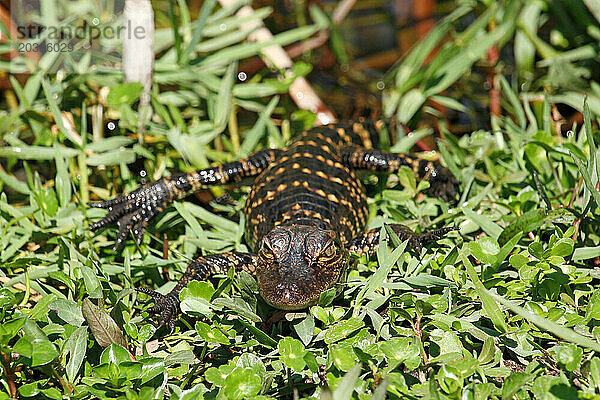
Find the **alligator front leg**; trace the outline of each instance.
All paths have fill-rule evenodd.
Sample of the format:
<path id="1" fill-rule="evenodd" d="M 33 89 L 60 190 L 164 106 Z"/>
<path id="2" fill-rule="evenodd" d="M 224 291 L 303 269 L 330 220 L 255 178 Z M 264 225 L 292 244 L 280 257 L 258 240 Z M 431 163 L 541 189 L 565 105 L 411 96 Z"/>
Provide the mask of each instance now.
<path id="1" fill-rule="evenodd" d="M 408 246 L 415 250 L 419 255 L 424 245 L 440 239 L 450 232 L 460 229 L 456 227 L 447 227 L 423 233 L 415 233 L 404 225 L 398 224 L 389 225 L 398 236 L 401 241 L 408 240 Z M 346 243 L 345 247 L 348 252 L 354 253 L 359 255 L 366 254 L 370 254 L 375 252 L 379 243 L 380 232 L 381 228 L 378 228 L 366 231 Z"/>
<path id="2" fill-rule="evenodd" d="M 115 250 L 119 247 L 127 236 L 128 232 L 132 230 L 136 239 L 140 244 L 143 237 L 143 231 L 150 220 L 174 201 L 182 198 L 196 191 L 205 186 L 223 184 L 241 180 L 242 178 L 259 175 L 277 156 L 282 150 L 266 149 L 256 153 L 248 158 L 210 168 L 163 178 L 139 188 L 134 191 L 104 202 L 88 203 L 92 207 L 108 209 L 108 214 L 100 220 L 90 225 L 92 231 L 117 221 L 119 230 L 115 244 Z"/>
<path id="3" fill-rule="evenodd" d="M 407 166 L 412 169 L 419 179 L 426 180 L 430 183 L 430 187 L 429 191 L 432 196 L 441 198 L 447 201 L 454 198 L 457 193 L 457 188 L 459 183 L 449 170 L 437 162 L 430 161 L 403 154 L 385 152 L 378 150 L 367 149 L 355 146 L 344 146 L 341 151 L 342 160 L 346 166 L 352 169 L 378 171 L 390 173 L 395 173 L 403 166 Z"/>
<path id="4" fill-rule="evenodd" d="M 232 267 L 238 272 L 243 270 L 253 275 L 256 269 L 256 256 L 250 253 L 232 252 L 224 252 L 226 253 L 214 254 L 200 257 L 189 263 L 185 272 L 171 292 L 166 295 L 161 294 L 153 290 L 142 288 L 135 289 L 148 295 L 154 300 L 155 305 L 148 310 L 149 313 L 159 315 L 160 326 L 167 325 L 172 329 L 179 312 L 179 292 L 186 287 L 189 282 L 206 280 L 211 276 L 217 274 L 226 274 L 228 270 Z"/>

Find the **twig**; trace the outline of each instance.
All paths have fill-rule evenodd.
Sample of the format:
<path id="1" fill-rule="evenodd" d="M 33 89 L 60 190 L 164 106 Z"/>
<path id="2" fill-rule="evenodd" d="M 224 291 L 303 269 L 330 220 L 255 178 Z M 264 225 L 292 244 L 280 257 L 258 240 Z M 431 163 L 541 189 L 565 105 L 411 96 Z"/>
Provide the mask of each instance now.
<path id="1" fill-rule="evenodd" d="M 332 20 L 335 25 L 339 25 L 345 18 L 352 8 L 356 2 L 356 0 L 343 0 L 338 3 L 332 14 Z"/>
<path id="2" fill-rule="evenodd" d="M 293 101 L 297 104 L 299 108 L 309 110 L 316 113 L 318 123 L 325 125 L 336 121 L 337 119 L 332 111 L 327 108 L 306 80 L 302 77 L 297 77 L 290 86 L 289 91 Z M 266 47 L 262 51 L 263 55 L 261 57 L 268 66 L 284 71 L 285 77 L 291 76 L 291 70 L 293 62 L 282 47 L 278 45 L 274 45 Z M 248 37 L 249 40 L 257 42 L 266 42 L 272 40 L 273 36 L 269 30 L 263 26 L 262 21 L 251 20 L 241 25 L 241 29 L 252 31 Z M 250 6 L 243 6 L 236 12 L 237 16 L 242 18 L 251 16 L 254 12 Z M 234 4 L 236 0 L 218 0 L 223 7 L 227 7 Z"/>
<path id="3" fill-rule="evenodd" d="M 286 49 L 287 54 L 290 58 L 294 58 L 304 53 L 315 49 L 321 46 L 326 43 L 329 37 L 329 31 L 319 31 L 317 35 L 301 43 L 293 45 Z"/>
<path id="4" fill-rule="evenodd" d="M 4 365 L 5 373 L 11 396 L 12 399 L 17 399 L 18 397 L 17 389 L 14 378 L 14 372 L 10 365 L 10 354 L 2 352 L 2 356 Z"/>
<path id="5" fill-rule="evenodd" d="M 570 201 L 568 207 L 571 208 L 572 208 L 573 205 L 576 197 L 579 192 L 582 183 L 582 179 L 579 179 L 576 186 L 574 187 Z"/>
<path id="6" fill-rule="evenodd" d="M 313 37 L 303 42 L 286 47 L 285 50 L 290 58 L 295 58 L 306 52 L 313 50 L 320 47 L 326 43 L 330 35 L 329 31 L 324 30 L 319 32 Z M 334 25 L 339 25 L 347 15 L 357 1 L 355 0 L 342 0 L 335 8 L 332 15 L 332 20 Z M 255 59 L 245 63 L 242 69 L 245 72 L 252 71 L 256 71 L 265 65 L 259 60 Z"/>
<path id="7" fill-rule="evenodd" d="M 499 55 L 498 47 L 494 43 L 487 51 L 489 67 L 487 78 L 487 82 L 489 86 L 490 94 L 489 92 L 490 100 L 490 111 L 492 115 L 497 117 L 501 116 L 501 109 L 500 96 L 499 91 L 496 85 L 496 65 L 498 61 Z M 495 22 L 493 19 L 489 24 L 489 29 L 491 33 L 495 28 Z"/>
<path id="8" fill-rule="evenodd" d="M 166 231 L 164 234 L 163 232 L 163 259 L 166 260 L 168 259 L 168 239 Z"/>
<path id="9" fill-rule="evenodd" d="M 488 51 L 488 60 L 490 64 L 490 70 L 488 74 L 487 81 L 489 85 L 490 89 L 490 111 L 493 116 L 499 117 L 501 114 L 501 109 L 500 96 L 499 91 L 495 84 L 496 70 L 495 66 L 498 60 L 499 55 L 497 46 L 493 45 Z"/>
<path id="10" fill-rule="evenodd" d="M 152 85 L 152 81 L 154 57 L 153 43 L 154 33 L 154 14 L 150 1 L 146 0 L 126 0 L 123 14 L 124 16 L 124 26 L 127 31 L 123 39 L 123 58 L 122 67 L 125 82 L 140 82 L 144 88 L 140 98 L 140 109 L 150 103 L 150 92 Z M 142 144 L 144 140 L 144 120 L 140 117 L 138 123 L 137 130 L 139 143 Z"/>

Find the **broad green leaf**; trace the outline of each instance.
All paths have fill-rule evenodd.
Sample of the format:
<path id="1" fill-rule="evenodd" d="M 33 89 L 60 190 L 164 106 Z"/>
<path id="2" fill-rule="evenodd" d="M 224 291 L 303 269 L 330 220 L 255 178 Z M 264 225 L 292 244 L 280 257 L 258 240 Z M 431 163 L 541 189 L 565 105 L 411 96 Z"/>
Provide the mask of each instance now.
<path id="1" fill-rule="evenodd" d="M 364 321 L 360 320 L 356 318 L 349 318 L 351 319 L 341 321 L 330 327 L 327 331 L 325 335 L 325 343 L 329 344 L 334 343 L 343 339 L 349 336 L 350 334 L 364 326 Z"/>
<path id="2" fill-rule="evenodd" d="M 116 323 L 106 312 L 102 307 L 97 306 L 90 300 L 87 297 L 83 302 L 82 310 L 83 316 L 86 320 L 92 333 L 99 344 L 103 347 L 107 347 L 114 343 L 123 347 L 128 346 L 121 330 Z"/>
<path id="3" fill-rule="evenodd" d="M 237 400 L 247 399 L 257 395 L 260 391 L 262 387 L 260 378 L 255 373 L 255 372 L 249 369 L 236 368 L 226 377 L 223 390 L 228 399 Z"/>
<path id="4" fill-rule="evenodd" d="M 67 299 L 55 299 L 49 306 L 49 308 L 57 312 L 58 316 L 65 322 L 75 326 L 81 326 L 85 320 L 82 313 L 81 308 L 75 301 Z"/>
<path id="5" fill-rule="evenodd" d="M 280 356 L 281 361 L 288 367 L 294 369 L 295 371 L 300 372 L 306 367 L 306 363 L 304 360 L 304 356 L 306 352 L 304 345 L 299 340 L 289 337 L 285 337 L 279 341 L 278 345 L 278 349 Z"/>
<path id="6" fill-rule="evenodd" d="M 315 325 L 315 321 L 313 315 L 309 314 L 301 321 L 293 326 L 298 336 L 302 341 L 304 345 L 308 345 L 311 341 L 313 337 L 314 333 Z"/>
<path id="7" fill-rule="evenodd" d="M 119 84 L 111 88 L 109 93 L 107 99 L 108 106 L 114 109 L 119 109 L 122 104 L 130 105 L 139 98 L 143 90 L 143 85 L 138 82 L 131 82 Z"/>
<path id="8" fill-rule="evenodd" d="M 69 344 L 69 359 L 65 368 L 69 381 L 73 383 L 82 365 L 86 355 L 88 334 L 86 326 L 77 328 L 69 338 L 68 340 Z"/>
<path id="9" fill-rule="evenodd" d="M 226 345 L 230 344 L 230 341 L 228 337 L 216 327 L 212 327 L 209 325 L 198 320 L 195 327 L 200 337 L 204 340 L 209 343 L 218 343 Z"/>

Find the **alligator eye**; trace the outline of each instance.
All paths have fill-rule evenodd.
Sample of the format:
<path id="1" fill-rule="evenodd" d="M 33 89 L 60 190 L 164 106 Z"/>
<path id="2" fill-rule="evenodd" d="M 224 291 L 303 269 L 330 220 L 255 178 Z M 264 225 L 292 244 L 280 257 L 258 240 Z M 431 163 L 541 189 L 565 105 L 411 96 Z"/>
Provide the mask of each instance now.
<path id="1" fill-rule="evenodd" d="M 265 247 L 263 247 L 260 251 L 260 257 L 264 259 L 270 260 L 274 259 L 274 255 L 272 251 L 269 249 Z"/>
<path id="2" fill-rule="evenodd" d="M 335 256 L 337 252 L 335 246 L 331 245 L 327 247 L 319 254 L 319 258 L 329 259 L 334 257 Z"/>

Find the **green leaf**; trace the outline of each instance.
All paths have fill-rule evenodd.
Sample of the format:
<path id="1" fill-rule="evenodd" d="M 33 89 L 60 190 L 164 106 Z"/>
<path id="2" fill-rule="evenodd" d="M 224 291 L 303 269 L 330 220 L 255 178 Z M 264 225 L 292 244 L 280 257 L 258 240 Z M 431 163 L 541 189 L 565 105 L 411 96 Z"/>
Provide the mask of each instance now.
<path id="1" fill-rule="evenodd" d="M 572 344 L 569 343 L 558 346 L 554 349 L 555 357 L 556 361 L 560 364 L 564 366 L 567 371 L 572 372 L 579 367 L 582 360 L 583 353 L 583 349 Z"/>
<path id="2" fill-rule="evenodd" d="M 8 309 L 13 308 L 11 307 L 18 303 L 17 302 L 15 295 L 7 288 L 0 288 L 0 309 Z"/>
<path id="3" fill-rule="evenodd" d="M 376 289 L 381 287 L 382 284 L 388 276 L 391 270 L 405 250 L 408 241 L 404 241 L 400 246 L 396 248 L 393 252 L 389 253 L 389 249 L 381 258 L 378 253 L 379 266 L 375 272 L 369 277 L 364 286 L 358 294 L 355 301 L 356 306 L 361 305 L 364 298 L 369 298 Z M 379 246 L 387 248 L 388 244 L 387 240 L 383 240 L 381 235 Z"/>
<path id="4" fill-rule="evenodd" d="M 47 315 L 50 308 L 50 304 L 54 302 L 59 297 L 55 294 L 51 294 L 44 297 L 38 301 L 31 311 L 29 316 L 32 320 L 36 320 L 45 319 Z"/>
<path id="5" fill-rule="evenodd" d="M 445 62 L 441 67 L 436 70 L 434 76 L 426 82 L 424 93 L 427 97 L 441 92 L 446 89 L 464 74 L 472 65 L 475 62 L 484 56 L 489 48 L 498 41 L 510 31 L 515 28 L 515 19 L 505 17 L 504 22 L 498 26 L 491 32 L 479 35 L 471 41 L 464 43 L 464 47 L 460 52 L 450 59 Z"/>
<path id="6" fill-rule="evenodd" d="M 595 246 L 597 247 L 581 247 L 574 250 L 572 260 L 574 261 L 578 261 L 590 259 L 600 256 L 600 246 Z"/>
<path id="7" fill-rule="evenodd" d="M 211 282 L 199 281 L 193 281 L 187 284 L 188 293 L 192 296 L 205 299 L 210 302 L 215 292 L 215 290 Z M 186 297 L 181 295 L 180 295 L 180 297 Z"/>
<path id="8" fill-rule="evenodd" d="M 298 372 L 301 372 L 306 367 L 306 363 L 304 360 L 304 356 L 306 352 L 304 345 L 299 340 L 289 337 L 285 337 L 279 341 L 278 345 L 278 349 L 280 356 L 280 360 L 288 367 L 293 369 Z"/>
<path id="9" fill-rule="evenodd" d="M 588 103 L 587 96 L 584 100 L 583 110 L 584 118 L 584 127 L 589 148 L 589 156 L 590 158 L 588 164 L 591 167 L 589 172 L 592 177 L 594 174 L 594 170 L 596 163 L 595 159 L 596 149 L 591 122 L 591 114 Z"/>
<path id="10" fill-rule="evenodd" d="M 315 321 L 313 315 L 309 314 L 302 321 L 294 325 L 293 326 L 298 336 L 302 341 L 304 345 L 308 345 L 311 341 L 313 337 L 314 333 L 315 325 Z"/>
<path id="11" fill-rule="evenodd" d="M 60 109 L 56 101 L 54 96 L 58 97 L 58 93 L 52 93 L 50 85 L 46 78 L 42 78 L 41 82 L 46 99 L 51 112 L 55 122 L 60 129 L 61 133 L 65 135 L 77 148 L 81 146 L 80 140 L 71 135 L 71 131 L 65 126 Z M 53 152 L 53 149 L 49 148 L 45 148 L 49 151 Z"/>
<path id="12" fill-rule="evenodd" d="M 476 241 L 468 243 L 472 255 L 478 260 L 485 264 L 493 264 L 496 260 L 496 256 L 499 252 L 500 248 L 496 240 L 492 238 L 488 237 L 482 237 Z"/>
<path id="13" fill-rule="evenodd" d="M 522 233 L 518 233 L 512 237 L 507 243 L 502 246 L 500 250 L 496 256 L 496 261 L 492 265 L 494 268 L 500 265 L 512 251 L 522 237 Z"/>
<path id="14" fill-rule="evenodd" d="M 349 336 L 350 334 L 364 326 L 364 321 L 363 321 L 353 317 L 349 319 L 340 321 L 336 324 L 328 329 L 325 335 L 325 343 L 329 344 L 334 343 L 343 339 Z"/>
<path id="15" fill-rule="evenodd" d="M 41 188 L 34 192 L 34 197 L 40 209 L 47 215 L 51 217 L 55 217 L 58 210 L 58 201 L 54 192 L 51 188 L 47 189 Z"/>
<path id="16" fill-rule="evenodd" d="M 24 384 L 18 388 L 19 393 L 21 396 L 28 397 L 32 397 L 36 396 L 40 393 L 40 389 L 39 386 L 45 386 L 48 380 L 40 380 L 42 381 L 38 381 L 30 383 Z"/>
<path id="17" fill-rule="evenodd" d="M 498 243 L 502 246 L 508 243 L 509 239 L 513 238 L 516 234 L 520 233 L 525 234 L 533 231 L 541 227 L 544 223 L 567 217 L 572 214 L 566 209 L 557 209 L 549 210 L 538 208 L 529 211 L 517 218 L 506 227 L 498 237 Z"/>
<path id="18" fill-rule="evenodd" d="M 498 240 L 501 245 L 503 244 L 499 239 L 502 232 L 502 228 L 492 221 L 492 220 L 485 216 L 477 213 L 465 206 L 462 206 L 461 209 L 466 216 L 474 222 L 485 232 L 493 238 Z"/>
<path id="19" fill-rule="evenodd" d="M 570 256 L 573 252 L 574 246 L 574 241 L 570 238 L 561 238 L 553 245 L 549 251 L 550 255 L 558 256 L 562 257 L 566 257 Z"/>
<path id="20" fill-rule="evenodd" d="M 597 389 L 600 389 L 600 359 L 597 357 L 595 357 L 590 360 L 590 374 L 591 380 Z"/>
<path id="21" fill-rule="evenodd" d="M 279 97 L 276 96 L 272 98 L 260 114 L 258 120 L 250 131 L 246 132 L 244 136 L 244 140 L 240 146 L 239 157 L 247 157 L 256 146 L 260 139 L 265 133 L 266 124 L 279 101 Z"/>
<path id="22" fill-rule="evenodd" d="M 53 148 L 41 146 L 30 146 L 24 145 L 22 146 L 4 147 L 0 147 L 0 157 L 7 158 L 11 157 L 26 160 L 51 160 L 55 158 L 55 152 Z M 73 157 L 79 154 L 77 150 L 69 148 L 61 148 L 61 152 L 64 157 Z"/>
<path id="23" fill-rule="evenodd" d="M 71 181 L 67 169 L 65 161 L 60 151 L 60 147 L 56 143 L 54 144 L 56 167 L 55 187 L 60 203 L 61 207 L 66 207 L 71 200 L 72 193 L 71 186 Z"/>
<path id="24" fill-rule="evenodd" d="M 118 365 L 124 362 L 131 361 L 130 355 L 126 348 L 123 347 L 114 343 L 113 343 L 104 349 L 100 357 L 100 363 L 104 364 L 105 363 L 112 363 Z"/>
<path id="25" fill-rule="evenodd" d="M 412 169 L 406 166 L 402 166 L 397 174 L 399 180 L 403 187 L 407 190 L 414 196 L 416 193 L 416 181 L 415 174 Z"/>
<path id="26" fill-rule="evenodd" d="M 413 89 L 406 93 L 402 98 L 399 105 L 397 118 L 401 123 L 407 124 L 416 113 L 423 105 L 427 99 L 425 95 L 422 90 L 418 89 Z"/>
<path id="27" fill-rule="evenodd" d="M 104 138 L 89 144 L 86 146 L 86 150 L 92 151 L 98 153 L 102 153 L 118 149 L 132 144 L 135 140 L 129 137 L 125 136 L 114 136 L 112 137 Z"/>
<path id="28" fill-rule="evenodd" d="M 188 45 L 184 50 L 180 58 L 181 62 L 187 62 L 190 56 L 196 47 L 200 42 L 203 36 L 203 31 L 205 27 L 207 21 L 213 9 L 216 4 L 216 0 L 209 0 L 204 2 L 201 9 L 197 19 L 194 24 L 193 33 L 192 39 Z"/>
<path id="29" fill-rule="evenodd" d="M 563 339 L 564 340 L 595 351 L 600 353 L 600 345 L 599 343 L 577 333 L 571 329 L 545 318 L 543 318 L 515 304 L 511 301 L 507 300 L 503 297 L 488 291 L 484 289 L 488 295 L 501 304 L 522 317 L 553 335 Z"/>
<path id="30" fill-rule="evenodd" d="M 80 327 L 68 338 L 68 346 L 70 350 L 69 360 L 68 361 L 65 368 L 67 376 L 70 382 L 74 382 L 75 379 L 82 365 L 86 355 L 88 334 L 87 327 Z"/>
<path id="31" fill-rule="evenodd" d="M 472 7 L 468 5 L 462 5 L 445 17 L 435 25 L 425 38 L 416 44 L 398 66 L 389 72 L 395 74 L 395 81 L 400 90 L 405 91 L 407 83 L 410 81 L 410 77 L 414 75 L 434 49 L 441 41 L 445 39 L 448 32 L 453 28 L 454 24 L 463 16 L 470 12 Z M 386 113 L 387 117 L 391 114 Z"/>
<path id="32" fill-rule="evenodd" d="M 513 91 L 505 77 L 502 75 L 498 75 L 498 78 L 501 84 L 504 93 L 508 99 L 513 109 L 514 113 L 521 128 L 525 128 L 527 122 L 525 113 L 520 103 L 516 93 Z"/>
<path id="33" fill-rule="evenodd" d="M 107 97 L 107 103 L 110 108 L 117 110 L 124 104 L 129 105 L 133 104 L 137 100 L 138 100 L 143 91 L 144 88 L 142 84 L 138 82 L 131 82 L 127 83 L 123 83 L 112 87 Z"/>
<path id="34" fill-rule="evenodd" d="M 345 347 L 341 347 L 337 346 L 330 349 L 328 356 L 332 361 L 336 368 L 342 371 L 346 372 L 352 369 L 355 365 L 357 361 L 351 349 Z"/>
<path id="35" fill-rule="evenodd" d="M 220 331 L 217 327 L 211 328 L 208 324 L 198 321 L 195 327 L 200 337 L 209 343 L 218 343 L 226 345 L 230 344 L 230 341 L 228 337 Z"/>
<path id="36" fill-rule="evenodd" d="M 315 4 L 311 4 L 309 8 L 309 12 L 312 19 L 318 28 L 320 30 L 324 30 L 329 28 L 331 24 L 326 14 Z"/>
<path id="37" fill-rule="evenodd" d="M 82 325 L 85 320 L 82 313 L 81 308 L 77 303 L 72 300 L 66 299 L 57 299 L 49 305 L 49 308 L 57 312 L 58 316 L 65 322 L 78 327 Z"/>
<path id="38" fill-rule="evenodd" d="M 451 365 L 442 365 L 438 372 L 436 376 L 438 383 L 443 392 L 451 395 L 457 393 L 463 388 L 464 380 L 459 370 L 455 367 Z"/>
<path id="39" fill-rule="evenodd" d="M 464 264 L 469 277 L 473 283 L 482 303 L 482 305 L 497 330 L 502 333 L 507 333 L 508 329 L 503 312 L 500 309 L 495 301 L 490 296 L 484 285 L 483 285 L 471 263 L 468 259 L 468 253 L 464 245 L 460 252 L 460 256 Z"/>
<path id="40" fill-rule="evenodd" d="M 237 71 L 237 62 L 233 62 L 228 67 L 222 80 L 217 98 L 215 104 L 214 127 L 217 132 L 223 131 L 226 125 L 231 106 L 232 92 L 233 84 L 235 80 L 235 75 Z"/>
<path id="41" fill-rule="evenodd" d="M 45 365 L 53 361 L 57 356 L 58 358 L 59 353 L 55 345 L 46 338 L 44 339 L 34 339 L 32 342 L 32 367 L 38 366 Z"/>
<path id="42" fill-rule="evenodd" d="M 584 180 L 586 188 L 590 193 L 595 202 L 597 207 L 600 207 L 600 193 L 596 189 L 591 177 L 586 166 L 576 155 L 569 151 L 569 153 L 574 161 L 578 169 Z M 589 161 L 587 165 L 590 165 Z"/>
<path id="43" fill-rule="evenodd" d="M 348 372 L 344 376 L 335 389 L 332 395 L 332 400 L 350 400 L 354 391 L 355 386 L 360 374 L 362 368 L 362 364 L 357 364 Z"/>
<path id="44" fill-rule="evenodd" d="M 255 373 L 255 372 L 249 369 L 236 368 L 226 377 L 223 391 L 229 400 L 240 400 L 249 398 L 258 394 L 262 388 L 261 383 L 261 379 Z"/>
<path id="45" fill-rule="evenodd" d="M 99 344 L 103 347 L 107 347 L 114 343 L 123 347 L 128 346 L 121 330 L 116 323 L 106 312 L 104 308 L 96 306 L 92 301 L 87 298 L 83 300 L 82 313 L 89 326 L 90 330 Z"/>

